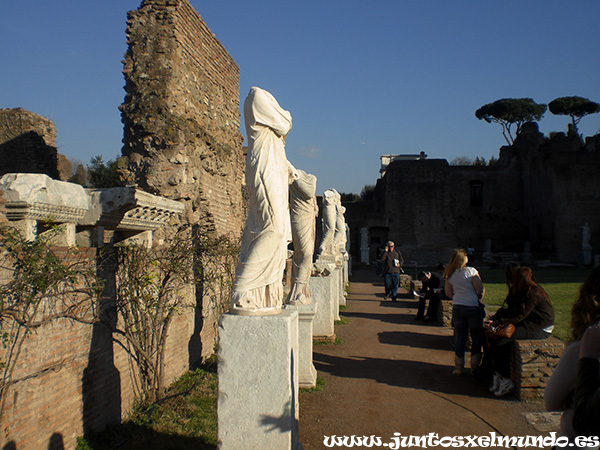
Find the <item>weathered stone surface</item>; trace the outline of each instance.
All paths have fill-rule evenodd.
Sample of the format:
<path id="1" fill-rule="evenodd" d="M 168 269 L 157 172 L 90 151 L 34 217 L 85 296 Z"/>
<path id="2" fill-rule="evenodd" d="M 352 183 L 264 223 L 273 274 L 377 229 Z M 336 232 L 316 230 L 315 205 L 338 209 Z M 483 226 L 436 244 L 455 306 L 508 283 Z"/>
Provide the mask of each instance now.
<path id="1" fill-rule="evenodd" d="M 286 305 L 285 309 L 291 311 L 298 311 L 298 320 L 299 334 L 298 338 L 299 354 L 298 362 L 299 380 L 299 387 L 311 389 L 316 386 L 317 374 L 313 361 L 313 321 L 317 306 L 312 304 L 290 304 Z"/>
<path id="2" fill-rule="evenodd" d="M 80 221 L 80 225 L 99 225 L 109 229 L 153 230 L 184 211 L 184 207 L 182 203 L 147 193 L 132 187 L 123 188 L 87 189 L 86 192 L 90 199 L 90 206 L 85 215 Z"/>
<path id="3" fill-rule="evenodd" d="M 239 68 L 187 0 L 148 0 L 137 10 L 129 13 L 127 33 L 129 44 L 124 65 L 126 99 L 121 107 L 124 130 L 123 159 L 120 163 L 127 182 L 138 186 L 148 192 L 184 202 L 186 206 L 185 221 L 215 231 L 220 235 L 230 233 L 240 236 L 245 216 L 243 193 L 244 161 L 242 151 L 242 137 L 240 132 L 239 91 Z"/>
<path id="4" fill-rule="evenodd" d="M 147 192 L 182 202 L 186 208 L 181 217 L 182 225 L 190 224 L 206 236 L 229 236 L 234 243 L 241 235 L 246 214 L 245 200 L 243 139 L 240 132 L 239 69 L 231 57 L 187 0 L 145 0 L 137 11 L 129 12 L 127 26 L 128 50 L 125 56 L 124 69 L 126 97 L 121 109 L 124 126 L 124 144 L 119 166 L 126 185 L 134 185 Z M 216 341 L 218 312 L 223 308 L 216 296 L 207 295 L 210 290 L 206 286 L 198 296 L 197 328 L 203 356 L 210 355 Z"/>
<path id="5" fill-rule="evenodd" d="M 285 449 L 296 450 L 298 446 L 298 421 L 299 417 L 298 400 L 298 315 L 297 311 L 283 310 L 280 314 L 267 316 L 251 316 L 224 314 L 219 323 L 219 349 L 218 378 L 219 382 L 218 417 L 219 448 L 223 450 L 256 449 Z"/>
<path id="6" fill-rule="evenodd" d="M 335 329 L 334 325 L 339 307 L 337 301 L 337 281 L 336 266 L 334 262 L 329 264 L 323 263 L 315 263 L 312 275 L 309 282 L 309 287 L 312 293 L 313 302 L 316 306 L 316 312 L 313 321 L 313 335 L 315 339 L 331 341 L 335 341 Z"/>
<path id="7" fill-rule="evenodd" d="M 55 180 L 44 174 L 24 173 L 10 173 L 3 176 L 0 180 L 0 190 L 5 191 L 6 207 L 6 215 L 9 220 L 21 220 L 25 219 L 38 220 L 47 220 L 54 223 L 62 223 L 67 222 L 76 223 L 82 218 L 88 208 L 88 198 L 82 186 L 74 184 Z"/>
<path id="8" fill-rule="evenodd" d="M 519 400 L 539 400 L 543 399 L 544 390 L 554 368 L 557 365 L 564 350 L 564 343 L 556 338 L 551 336 L 550 338 L 541 340 L 519 340 L 512 343 L 510 364 L 511 366 L 511 378 L 516 386 L 516 395 Z"/>
<path id="9" fill-rule="evenodd" d="M 58 155 L 55 142 L 56 130 L 52 121 L 22 108 L 7 109 L 0 109 L 0 175 L 8 173 L 38 173 L 45 174 L 55 179 L 59 179 L 58 164 Z"/>

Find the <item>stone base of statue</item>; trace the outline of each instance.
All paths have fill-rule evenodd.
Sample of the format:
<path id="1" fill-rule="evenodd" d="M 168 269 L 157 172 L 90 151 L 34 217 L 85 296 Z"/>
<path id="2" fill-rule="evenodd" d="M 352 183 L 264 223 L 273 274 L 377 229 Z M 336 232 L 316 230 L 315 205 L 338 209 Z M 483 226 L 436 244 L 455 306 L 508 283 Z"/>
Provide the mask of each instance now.
<path id="1" fill-rule="evenodd" d="M 258 449 L 284 449 L 297 450 L 302 448 L 298 441 L 298 422 L 299 418 L 298 399 L 298 363 L 299 359 L 298 338 L 298 311 L 284 310 L 280 314 L 263 316 L 255 315 L 224 314 L 219 321 L 218 378 L 218 437 L 220 450 Z"/>
<path id="2" fill-rule="evenodd" d="M 327 262 L 319 261 L 313 265 L 313 272 L 309 282 L 309 287 L 312 293 L 313 304 L 317 307 L 313 321 L 313 337 L 318 340 L 335 341 L 335 331 L 334 324 L 338 312 L 336 267 L 335 262 Z"/>
<path id="3" fill-rule="evenodd" d="M 300 388 L 305 388 L 309 389 L 316 386 L 317 372 L 313 363 L 313 321 L 317 307 L 314 303 L 306 304 L 286 305 L 285 310 L 298 311 L 299 343 L 299 359 L 298 363 L 299 379 L 299 384 Z"/>
<path id="4" fill-rule="evenodd" d="M 348 283 L 348 279 L 347 266 L 348 260 L 346 256 L 342 255 L 340 262 L 339 271 L 340 275 L 339 294 L 339 305 L 344 306 L 346 305 L 346 287 Z"/>

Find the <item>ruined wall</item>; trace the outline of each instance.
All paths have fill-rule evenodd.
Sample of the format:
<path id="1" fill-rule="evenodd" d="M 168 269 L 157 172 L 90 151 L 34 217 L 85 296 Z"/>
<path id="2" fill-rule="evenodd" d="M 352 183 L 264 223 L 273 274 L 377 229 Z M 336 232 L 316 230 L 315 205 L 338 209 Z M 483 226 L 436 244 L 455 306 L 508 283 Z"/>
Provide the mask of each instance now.
<path id="1" fill-rule="evenodd" d="M 0 109 L 0 176 L 9 173 L 41 173 L 56 179 L 60 177 L 57 169 L 58 157 L 55 141 L 56 133 L 55 127 L 52 121 L 41 116 L 21 108 Z"/>
<path id="2" fill-rule="evenodd" d="M 523 222 L 523 205 L 518 194 L 520 183 L 518 175 L 510 170 L 502 170 L 503 175 L 499 178 L 497 169 L 485 167 L 469 167 L 451 166 L 444 160 L 417 160 L 413 161 L 396 161 L 390 165 L 384 177 L 377 182 L 373 213 L 366 213 L 364 201 L 358 204 L 360 212 L 358 221 L 355 207 L 348 205 L 347 220 L 352 225 L 353 248 L 358 249 L 358 238 L 361 227 L 365 226 L 369 231 L 371 260 L 375 259 L 376 248 L 389 240 L 396 242 L 406 261 L 434 264 L 446 261 L 453 248 L 471 244 L 482 251 L 486 239 L 492 238 L 508 246 L 522 246 Z M 473 202 L 473 183 L 481 186 L 481 203 Z"/>
<path id="3" fill-rule="evenodd" d="M 124 64 L 126 98 L 121 108 L 124 131 L 123 157 L 120 163 L 125 179 L 149 192 L 185 203 L 184 221 L 199 228 L 203 234 L 219 236 L 227 234 L 235 240 L 240 238 L 245 218 L 243 190 L 244 166 L 239 106 L 239 68 L 187 0 L 145 0 L 138 10 L 129 13 L 127 32 L 129 45 Z M 196 320 L 202 356 L 213 353 L 219 307 L 217 298 L 200 294 L 210 290 L 205 288 L 198 296 L 199 309 Z"/>
<path id="4" fill-rule="evenodd" d="M 127 178 L 149 192 L 185 202 L 187 206 L 187 221 L 215 231 L 219 234 L 233 233 L 239 235 L 243 226 L 243 204 L 242 191 L 244 163 L 242 152 L 242 138 L 239 128 L 239 68 L 187 0 L 146 0 L 138 10 L 129 13 L 127 33 L 129 41 L 124 70 L 127 95 L 121 109 L 125 128 L 123 152 Z"/>
<path id="5" fill-rule="evenodd" d="M 110 292 L 114 290 L 115 280 L 103 266 L 103 277 L 106 281 L 102 319 L 105 323 L 87 324 L 65 319 L 50 321 L 27 335 L 19 349 L 18 362 L 11 378 L 13 382 L 3 393 L 5 402 L 2 406 L 0 422 L 0 449 L 10 442 L 20 450 L 75 448 L 77 437 L 92 431 L 101 431 L 107 426 L 117 424 L 128 415 L 138 395 L 131 372 L 134 368 L 127 352 L 113 340 L 113 336 L 107 326 L 115 318 Z M 181 314 L 174 316 L 166 344 L 164 375 L 167 386 L 189 368 L 188 341 L 193 332 L 194 320 L 190 308 L 182 308 Z M 82 259 L 96 265 L 96 248 L 80 248 Z M 17 329 L 9 318 L 3 322 L 3 330 L 13 331 Z M 0 271 L 0 282 L 6 281 L 11 277 L 8 271 Z M 0 347 L 0 361 L 6 361 L 6 352 L 11 349 Z M 53 248 L 54 252 L 60 255 L 68 253 L 66 248 Z"/>
<path id="6" fill-rule="evenodd" d="M 74 448 L 76 437 L 82 435 L 82 374 L 87 364 L 90 338 L 92 329 L 90 325 L 81 324 L 67 319 L 57 319 L 33 330 L 25 338 L 22 344 L 15 349 L 18 353 L 18 358 L 11 378 L 12 384 L 3 390 L 3 405 L 0 432 L 0 448 L 12 441 L 16 449 L 63 448 Z M 3 330 L 13 334 L 19 329 L 10 318 L 4 317 Z M 95 249 L 81 249 L 82 260 L 95 261 Z M 9 348 L 3 349 L 0 345 L 0 360 L 6 361 Z M 67 252 L 66 248 L 54 248 L 55 253 L 63 258 Z M 8 273 L 4 270 L 0 276 L 1 281 L 7 280 Z M 57 445 L 61 442 L 65 447 Z M 53 309 L 50 307 L 39 310 Z"/>
<path id="7" fill-rule="evenodd" d="M 600 253 L 600 179 L 596 175 L 600 169 L 600 147 L 595 139 L 589 139 L 584 148 L 583 142 L 566 139 L 547 139 L 539 132 L 536 123 L 526 125 L 512 147 L 502 147 L 498 163 L 493 166 L 451 166 L 444 160 L 396 161 L 389 165 L 385 174 L 377 183 L 374 201 L 369 206 L 360 201 L 357 205 L 348 204 L 346 217 L 351 229 L 353 256 L 358 258 L 360 227 L 367 227 L 370 233 L 371 261 L 379 243 L 390 239 L 396 242 L 406 261 L 414 260 L 422 264 L 435 264 L 448 260 L 452 248 L 473 246 L 479 256 L 483 252 L 485 241 L 491 239 L 493 253 L 524 253 L 527 242 L 535 258 L 572 263 L 581 262 L 581 226 L 587 222 L 591 230 L 594 254 Z"/>

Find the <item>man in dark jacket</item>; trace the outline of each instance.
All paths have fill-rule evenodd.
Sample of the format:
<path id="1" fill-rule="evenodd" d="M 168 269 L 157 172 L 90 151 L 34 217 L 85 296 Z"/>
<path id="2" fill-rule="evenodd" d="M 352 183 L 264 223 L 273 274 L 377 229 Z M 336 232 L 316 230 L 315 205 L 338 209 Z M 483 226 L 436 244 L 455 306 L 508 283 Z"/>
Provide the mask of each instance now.
<path id="1" fill-rule="evenodd" d="M 385 285 L 385 292 L 384 299 L 390 297 L 393 303 L 397 301 L 397 293 L 399 282 L 399 276 L 402 271 L 401 267 L 403 263 L 403 259 L 401 253 L 395 249 L 395 245 L 391 240 L 386 244 L 385 251 L 381 258 L 383 265 L 383 273 Z"/>

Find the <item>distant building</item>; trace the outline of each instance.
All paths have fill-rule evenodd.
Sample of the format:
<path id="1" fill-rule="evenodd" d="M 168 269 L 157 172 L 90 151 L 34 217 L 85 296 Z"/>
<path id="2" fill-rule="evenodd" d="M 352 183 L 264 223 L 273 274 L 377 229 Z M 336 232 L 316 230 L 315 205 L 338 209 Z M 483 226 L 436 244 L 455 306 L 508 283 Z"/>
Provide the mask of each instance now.
<path id="1" fill-rule="evenodd" d="M 428 157 L 424 152 L 420 152 L 420 154 L 408 154 L 386 155 L 380 155 L 381 164 L 380 173 L 383 177 L 388 166 L 391 162 L 398 161 L 405 161 L 425 159 Z"/>
<path id="2" fill-rule="evenodd" d="M 577 138 L 558 133 L 550 139 L 543 136 L 535 123 L 526 124 L 513 145 L 501 147 L 498 162 L 491 166 L 452 166 L 444 159 L 427 159 L 425 155 L 382 155 L 381 176 L 376 185 L 373 202 L 347 202 L 346 220 L 351 229 L 351 254 L 359 261 L 361 228 L 368 229 L 370 260 L 374 260 L 377 247 L 389 240 L 395 241 L 405 260 L 427 265 L 447 261 L 453 248 L 474 247 L 476 259 L 486 258 L 489 262 L 516 259 L 528 262 L 532 259 L 576 264 L 582 261 L 582 226 L 588 223 L 592 250 L 600 254 L 600 134 L 588 139 L 585 145 Z"/>

